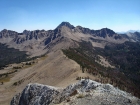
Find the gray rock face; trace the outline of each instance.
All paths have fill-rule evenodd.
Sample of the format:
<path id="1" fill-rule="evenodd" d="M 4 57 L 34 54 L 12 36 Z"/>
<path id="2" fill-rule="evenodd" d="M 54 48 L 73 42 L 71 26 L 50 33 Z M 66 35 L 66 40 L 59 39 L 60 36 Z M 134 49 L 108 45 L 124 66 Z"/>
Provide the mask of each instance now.
<path id="1" fill-rule="evenodd" d="M 0 33 L 0 38 L 9 38 L 7 37 L 13 38 L 17 36 L 19 34 L 17 32 L 9 30 L 4 29 L 4 31 L 3 29 Z"/>
<path id="2" fill-rule="evenodd" d="M 21 94 L 19 94 L 12 98 L 11 105 L 54 105 L 60 103 L 66 105 L 64 104 L 71 105 L 112 105 L 140 105 L 140 100 L 130 94 L 113 87 L 112 85 L 108 84 L 103 84 L 90 80 L 84 80 L 84 79 L 75 84 L 70 85 L 67 87 L 63 89 L 53 87 L 45 85 L 37 84 L 30 84 L 27 86 L 26 87 Z"/>
<path id="3" fill-rule="evenodd" d="M 59 93 L 59 92 L 56 88 L 49 86 L 47 86 L 39 84 L 29 84 L 23 91 L 21 95 L 19 94 L 15 96 L 11 102 L 11 105 L 47 105 L 55 98 L 53 97 Z"/>
<path id="4" fill-rule="evenodd" d="M 12 38 L 11 41 L 13 41 L 18 44 L 24 43 L 25 42 L 29 40 L 42 40 L 42 39 L 46 40 L 51 39 L 49 40 L 54 40 L 56 37 L 57 39 L 58 33 L 60 37 L 60 35 L 58 29 L 54 30 L 44 31 L 46 30 L 40 30 L 30 31 L 24 30 L 23 33 L 17 33 L 17 32 L 4 29 L 4 31 L 3 29 L 0 33 L 0 39 L 5 38 Z M 5 43 L 7 43 L 6 41 Z"/>

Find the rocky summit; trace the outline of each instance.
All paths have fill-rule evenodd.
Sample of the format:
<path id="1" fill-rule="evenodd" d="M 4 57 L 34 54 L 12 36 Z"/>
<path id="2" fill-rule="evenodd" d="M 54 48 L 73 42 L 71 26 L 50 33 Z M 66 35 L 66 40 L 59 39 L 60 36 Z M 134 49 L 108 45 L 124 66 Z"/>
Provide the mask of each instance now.
<path id="1" fill-rule="evenodd" d="M 60 88 L 44 85 L 35 83 L 33 84 L 28 84 L 22 92 L 20 95 L 20 93 L 13 97 L 12 102 L 11 100 L 11 105 L 56 105 L 54 104 L 63 105 L 104 105 L 140 105 L 140 100 L 137 98 L 126 92 L 122 91 L 117 88 L 116 88 L 109 84 L 103 84 L 93 81 L 89 79 L 83 79 L 78 82 L 70 85 L 65 88 Z"/>

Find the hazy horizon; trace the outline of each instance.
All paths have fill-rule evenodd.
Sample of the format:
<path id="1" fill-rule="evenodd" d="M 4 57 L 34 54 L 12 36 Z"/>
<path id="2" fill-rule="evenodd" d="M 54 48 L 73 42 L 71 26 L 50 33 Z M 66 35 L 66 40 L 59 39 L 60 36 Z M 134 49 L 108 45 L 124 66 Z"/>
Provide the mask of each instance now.
<path id="1" fill-rule="evenodd" d="M 78 25 L 95 30 L 103 28 L 109 28 L 115 31 L 116 32 L 125 32 L 129 30 L 140 30 L 140 6 L 139 8 L 140 1 L 138 0 L 97 0 L 99 1 L 93 0 L 84 1 L 78 0 L 74 1 L 74 0 L 69 1 L 67 0 L 33 0 L 24 1 L 14 0 L 1 0 L 0 7 L 1 5 L 0 13 L 1 11 L 0 24 L 0 30 L 6 29 L 21 32 L 26 29 L 29 30 L 44 29 L 46 30 L 55 29 L 61 22 L 66 21 L 70 23 L 75 26 L 79 26 Z"/>

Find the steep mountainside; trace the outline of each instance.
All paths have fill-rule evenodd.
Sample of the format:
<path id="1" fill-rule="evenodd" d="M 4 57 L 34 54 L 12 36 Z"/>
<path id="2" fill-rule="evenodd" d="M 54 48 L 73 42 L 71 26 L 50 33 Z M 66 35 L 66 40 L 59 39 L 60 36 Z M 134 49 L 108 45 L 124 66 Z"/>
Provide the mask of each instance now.
<path id="1" fill-rule="evenodd" d="M 99 80 L 97 80 L 103 83 L 109 83 L 120 88 L 121 89 L 132 93 L 136 96 L 140 97 L 140 92 L 139 94 L 140 88 L 140 70 L 139 72 L 140 66 L 140 55 L 139 57 L 140 49 L 140 43 L 128 42 L 126 42 L 122 44 L 107 44 L 103 50 L 103 48 L 93 47 L 91 43 L 83 41 L 79 43 L 79 47 L 75 48 L 71 48 L 64 50 L 63 51 L 66 56 L 75 61 L 79 64 L 83 73 L 86 72 L 93 75 L 94 76 L 99 75 L 101 76 Z"/>
<path id="2" fill-rule="evenodd" d="M 52 30 L 48 31 L 42 30 L 28 31 L 26 30 L 22 32 L 24 33 L 17 33 L 12 31 L 6 30 L 1 31 L 0 36 L 0 41 L 1 43 L 5 43 L 10 46 L 8 47 L 13 47 L 17 49 L 19 49 L 23 51 L 27 51 L 29 53 L 27 54 L 35 55 L 33 56 L 44 54 L 47 50 L 46 51 L 45 48 L 47 49 L 47 45 L 48 47 L 51 41 L 52 44 L 55 44 L 64 38 L 62 37 L 61 36 L 58 31 L 60 30 L 55 29 L 57 30 Z"/>

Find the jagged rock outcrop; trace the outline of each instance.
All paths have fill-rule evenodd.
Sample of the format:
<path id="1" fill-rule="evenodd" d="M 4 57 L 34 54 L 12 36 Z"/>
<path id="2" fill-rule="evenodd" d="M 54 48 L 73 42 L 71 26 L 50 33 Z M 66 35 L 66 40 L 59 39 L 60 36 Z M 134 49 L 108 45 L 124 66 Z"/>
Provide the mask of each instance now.
<path id="1" fill-rule="evenodd" d="M 13 38 L 17 36 L 19 34 L 17 32 L 5 29 L 1 31 L 0 34 L 0 38 L 5 38 L 9 37 Z"/>
<path id="2" fill-rule="evenodd" d="M 39 84 L 29 84 L 23 91 L 21 95 L 19 94 L 13 98 L 12 102 L 11 100 L 11 105 L 47 105 L 55 98 L 53 97 L 59 93 L 56 88 L 49 86 L 47 86 Z"/>
<path id="3" fill-rule="evenodd" d="M 12 98 L 11 105 L 52 105 L 60 103 L 66 105 L 64 104 L 71 105 L 112 105 L 140 105 L 140 99 L 137 98 L 128 93 L 125 92 L 113 87 L 112 85 L 108 84 L 102 84 L 88 79 L 84 80 L 84 79 L 77 83 L 70 85 L 67 87 L 63 89 L 45 85 L 37 84 L 30 84 L 27 86 L 26 87 L 21 94 L 19 94 Z"/>

